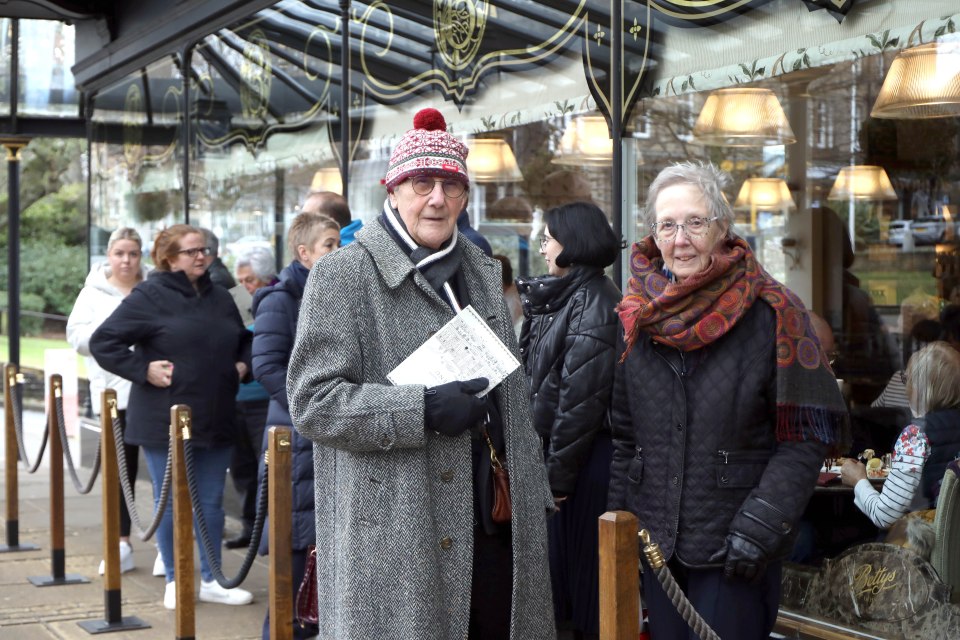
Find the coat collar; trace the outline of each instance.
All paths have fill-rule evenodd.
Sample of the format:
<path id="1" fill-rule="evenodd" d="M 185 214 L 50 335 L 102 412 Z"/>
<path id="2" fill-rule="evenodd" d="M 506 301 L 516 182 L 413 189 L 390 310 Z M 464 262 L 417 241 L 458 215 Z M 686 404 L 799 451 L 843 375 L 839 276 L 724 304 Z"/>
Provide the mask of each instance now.
<path id="1" fill-rule="evenodd" d="M 382 225 L 378 223 L 365 225 L 356 235 L 356 242 L 368 251 L 388 288 L 395 289 L 408 277 L 412 277 L 417 284 L 432 295 L 436 295 L 425 279 L 417 271 L 412 262 Z M 495 308 L 495 301 L 489 299 L 483 294 L 487 290 L 500 290 L 500 262 L 488 257 L 478 248 L 462 236 L 457 239 L 463 255 L 462 270 L 469 286 L 472 304 L 483 317 L 487 317 L 486 310 Z M 489 280 L 484 287 L 477 287 L 475 283 L 479 280 Z M 498 285 L 491 289 L 491 283 Z"/>

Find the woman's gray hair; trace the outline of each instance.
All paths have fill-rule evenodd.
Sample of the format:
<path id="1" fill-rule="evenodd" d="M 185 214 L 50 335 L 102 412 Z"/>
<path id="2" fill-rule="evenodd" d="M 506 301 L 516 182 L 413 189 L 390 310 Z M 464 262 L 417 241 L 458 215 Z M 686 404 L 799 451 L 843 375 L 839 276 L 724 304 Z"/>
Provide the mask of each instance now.
<path id="1" fill-rule="evenodd" d="M 912 355 L 906 368 L 906 392 L 912 413 L 918 418 L 939 409 L 960 407 L 960 354 L 949 343 L 942 341 L 934 341 Z"/>
<path id="2" fill-rule="evenodd" d="M 244 267 L 250 267 L 257 279 L 264 283 L 270 283 L 277 275 L 275 260 L 272 252 L 268 249 L 260 247 L 255 247 L 247 252 L 236 261 L 235 270 Z"/>
<path id="3" fill-rule="evenodd" d="M 672 165 L 662 170 L 650 185 L 643 215 L 645 226 L 648 230 L 657 218 L 655 204 L 662 190 L 668 187 L 680 184 L 688 184 L 697 187 L 703 195 L 709 216 L 718 218 L 718 223 L 726 224 L 730 235 L 734 235 L 734 213 L 723 191 L 732 181 L 731 176 L 711 163 L 695 162 L 684 162 Z"/>

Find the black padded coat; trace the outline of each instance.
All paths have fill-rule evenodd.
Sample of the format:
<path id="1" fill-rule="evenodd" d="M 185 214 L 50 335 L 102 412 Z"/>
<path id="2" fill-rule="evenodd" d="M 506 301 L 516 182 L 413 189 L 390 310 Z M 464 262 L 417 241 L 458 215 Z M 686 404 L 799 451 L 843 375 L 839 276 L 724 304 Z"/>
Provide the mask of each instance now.
<path id="1" fill-rule="evenodd" d="M 545 444 L 546 462 L 551 489 L 556 496 L 573 493 L 579 470 L 590 453 L 597 431 L 608 427 L 607 413 L 612 389 L 614 366 L 619 352 L 615 352 L 618 322 L 615 308 L 621 297 L 619 289 L 599 268 L 575 267 L 563 277 L 545 276 L 517 279 L 517 287 L 523 304 L 525 319 L 520 339 L 520 350 L 530 388 L 530 403 L 535 428 Z"/>
<path id="2" fill-rule="evenodd" d="M 90 339 L 90 350 L 101 367 L 132 382 L 124 436 L 126 443 L 155 448 L 166 448 L 169 443 L 171 404 L 187 404 L 191 407 L 194 445 L 202 447 L 230 447 L 236 439 L 235 400 L 239 384 L 236 362 L 250 363 L 252 335 L 244 326 L 231 296 L 224 288 L 213 285 L 207 273 L 198 278 L 196 290 L 183 272 L 153 271 L 147 279 L 136 286 L 109 318 L 102 323 Z M 156 360 L 170 360 L 174 366 L 171 386 L 164 388 L 154 386 L 147 381 L 148 364 Z"/>
<path id="3" fill-rule="evenodd" d="M 725 335 L 703 348 L 686 352 L 653 341 L 648 335 L 642 333 L 623 365 L 617 367 L 611 412 L 614 447 L 608 508 L 631 511 L 638 516 L 640 527 L 648 529 L 667 559 L 675 556 L 683 565 L 699 568 L 723 566 L 728 532 L 735 531 L 762 547 L 770 561 L 787 556 L 795 538 L 795 528 L 814 489 L 827 446 L 817 442 L 776 442 L 776 318 L 773 309 L 759 299 Z"/>

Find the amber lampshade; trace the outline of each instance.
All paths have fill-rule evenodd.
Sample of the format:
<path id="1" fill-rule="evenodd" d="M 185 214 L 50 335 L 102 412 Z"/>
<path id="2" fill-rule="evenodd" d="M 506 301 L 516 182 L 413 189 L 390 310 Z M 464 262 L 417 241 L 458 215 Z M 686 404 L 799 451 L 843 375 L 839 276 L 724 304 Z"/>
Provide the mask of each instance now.
<path id="1" fill-rule="evenodd" d="M 882 167 L 873 165 L 853 165 L 841 169 L 828 196 L 828 200 L 867 200 L 871 201 L 896 200 L 897 195 L 886 172 Z"/>
<path id="2" fill-rule="evenodd" d="M 960 42 L 939 42 L 901 51 L 891 64 L 871 113 L 871 117 L 894 119 L 922 119 L 960 116 Z"/>
<path id="3" fill-rule="evenodd" d="M 478 183 L 509 183 L 522 181 L 523 177 L 514 154 L 508 143 L 504 139 L 484 138 L 467 140 L 467 144 L 470 150 L 467 159 L 467 166 L 471 180 Z"/>
<path id="4" fill-rule="evenodd" d="M 343 184 L 339 168 L 333 167 L 326 167 L 316 171 L 311 182 L 311 191 L 317 192 L 328 191 L 343 195 Z"/>
<path id="5" fill-rule="evenodd" d="M 704 145 L 739 147 L 782 145 L 796 143 L 796 137 L 776 96 L 769 89 L 755 88 L 730 88 L 714 91 L 708 96 L 694 126 L 693 133 L 696 140 Z"/>
<path id="6" fill-rule="evenodd" d="M 605 119 L 601 116 L 581 116 L 573 119 L 565 129 L 560 143 L 560 147 L 552 162 L 556 164 L 578 166 L 608 166 L 612 163 L 613 143 Z"/>
<path id="7" fill-rule="evenodd" d="M 756 178 L 745 179 L 734 205 L 735 208 L 754 208 L 758 210 L 769 211 L 783 210 L 795 208 L 795 203 L 785 181 L 779 178 Z"/>

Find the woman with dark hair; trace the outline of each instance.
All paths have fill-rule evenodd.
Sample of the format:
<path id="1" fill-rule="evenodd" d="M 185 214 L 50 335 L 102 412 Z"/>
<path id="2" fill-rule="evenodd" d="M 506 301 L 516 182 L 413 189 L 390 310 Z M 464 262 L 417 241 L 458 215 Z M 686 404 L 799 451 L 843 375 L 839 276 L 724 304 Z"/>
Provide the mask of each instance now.
<path id="1" fill-rule="evenodd" d="M 577 637 L 598 637 L 598 594 L 597 517 L 605 511 L 612 449 L 607 412 L 613 384 L 618 321 L 615 309 L 621 295 L 619 289 L 604 273 L 604 268 L 613 263 L 621 246 L 604 213 L 593 203 L 573 202 L 547 211 L 539 250 L 547 263 L 548 275 L 517 280 L 525 316 L 520 342 L 526 375 L 530 383 L 530 400 L 534 425 L 542 440 L 550 487 L 560 512 L 548 521 L 550 561 L 556 619 L 560 628 L 571 628 Z"/>
<path id="2" fill-rule="evenodd" d="M 214 578 L 211 566 L 219 566 L 224 522 L 223 495 L 226 473 L 235 436 L 235 398 L 240 380 L 249 377 L 251 334 L 244 326 L 228 291 L 213 284 L 204 259 L 210 252 L 200 229 L 179 223 L 159 232 L 151 253 L 156 267 L 147 280 L 138 285 L 92 335 L 89 345 L 92 354 L 102 368 L 132 382 L 124 442 L 142 447 L 152 480 L 155 509 L 158 504 L 169 450 L 170 407 L 177 403 L 191 406 L 195 478 L 201 499 L 199 506 L 213 544 L 214 558 L 200 550 L 200 601 L 231 605 L 249 604 L 254 596 L 244 589 L 224 589 Z M 166 585 L 163 602 L 166 609 L 176 609 L 172 510 L 169 501 L 155 535 L 166 571 Z"/>

